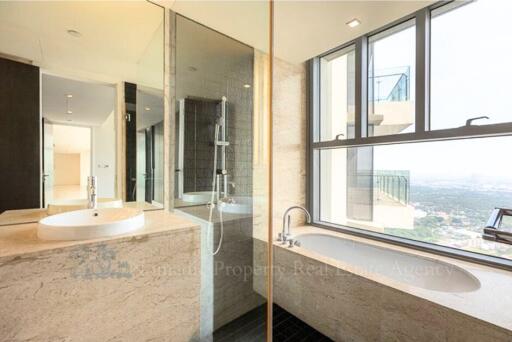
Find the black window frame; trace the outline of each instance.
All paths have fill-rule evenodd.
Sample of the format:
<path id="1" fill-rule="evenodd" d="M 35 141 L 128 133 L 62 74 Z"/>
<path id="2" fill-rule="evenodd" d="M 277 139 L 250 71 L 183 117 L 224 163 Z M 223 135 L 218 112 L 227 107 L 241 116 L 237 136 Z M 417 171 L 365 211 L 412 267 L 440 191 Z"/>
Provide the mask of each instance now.
<path id="1" fill-rule="evenodd" d="M 430 34 L 431 12 L 435 9 L 446 6 L 447 11 L 466 5 L 469 2 L 441 1 L 413 13 L 328 51 L 308 61 L 308 86 L 309 98 L 308 109 L 307 182 L 306 186 L 307 190 L 306 205 L 312 216 L 312 225 L 319 227 L 423 251 L 504 269 L 512 270 L 512 260 L 430 243 L 413 240 L 367 230 L 320 221 L 320 151 L 329 149 L 396 144 L 422 142 L 505 136 L 512 136 L 512 122 L 484 125 L 465 126 L 438 130 L 430 130 Z M 367 122 L 368 102 L 368 38 L 411 20 L 415 20 L 416 33 L 415 70 L 415 132 L 375 136 L 368 136 Z M 355 138 L 337 139 L 326 141 L 320 141 L 320 84 L 320 59 L 344 49 L 355 45 Z"/>

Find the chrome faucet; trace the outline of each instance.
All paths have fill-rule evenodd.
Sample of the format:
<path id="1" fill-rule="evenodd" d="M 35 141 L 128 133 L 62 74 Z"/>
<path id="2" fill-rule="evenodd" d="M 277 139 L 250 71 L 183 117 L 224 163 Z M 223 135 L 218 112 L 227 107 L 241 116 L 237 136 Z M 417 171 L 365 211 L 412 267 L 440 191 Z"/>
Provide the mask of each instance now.
<path id="1" fill-rule="evenodd" d="M 236 186 L 236 184 L 232 181 L 227 183 L 228 185 L 228 193 L 224 195 L 226 196 L 224 197 L 230 197 L 232 193 L 233 194 L 234 194 Z"/>
<path id="2" fill-rule="evenodd" d="M 92 209 L 97 209 L 97 177 L 95 176 L 89 176 L 88 178 L 87 193 L 87 197 L 88 201 L 87 208 Z"/>
<path id="3" fill-rule="evenodd" d="M 283 222 L 282 231 L 279 235 L 278 240 L 283 242 L 283 244 L 287 244 L 285 243 L 289 240 L 291 248 L 294 244 L 293 239 L 290 239 L 291 235 L 290 230 L 290 226 L 291 216 L 289 213 L 293 210 L 298 209 L 303 211 L 306 215 L 308 224 L 311 223 L 311 218 L 310 214 L 307 209 L 301 206 L 293 206 L 288 208 L 285 212 L 283 216 Z"/>

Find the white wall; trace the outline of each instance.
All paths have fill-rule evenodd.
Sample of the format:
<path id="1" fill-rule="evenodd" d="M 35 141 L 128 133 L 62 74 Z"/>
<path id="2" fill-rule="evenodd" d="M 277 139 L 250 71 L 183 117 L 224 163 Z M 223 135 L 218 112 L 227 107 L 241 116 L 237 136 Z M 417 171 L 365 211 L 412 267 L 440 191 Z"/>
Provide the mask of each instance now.
<path id="1" fill-rule="evenodd" d="M 81 188 L 85 188 L 87 185 L 87 179 L 88 177 L 91 173 L 91 154 L 90 150 L 86 151 L 82 151 L 80 154 L 80 184 Z"/>
<path id="2" fill-rule="evenodd" d="M 113 111 L 101 126 L 93 127 L 93 136 L 92 140 L 93 150 L 93 167 L 92 174 L 98 177 L 98 197 L 107 197 L 111 198 L 115 197 L 116 173 L 116 145 L 115 122 L 115 116 Z"/>
<path id="3" fill-rule="evenodd" d="M 55 179 L 54 186 L 67 185 L 80 185 L 80 153 L 54 153 Z"/>

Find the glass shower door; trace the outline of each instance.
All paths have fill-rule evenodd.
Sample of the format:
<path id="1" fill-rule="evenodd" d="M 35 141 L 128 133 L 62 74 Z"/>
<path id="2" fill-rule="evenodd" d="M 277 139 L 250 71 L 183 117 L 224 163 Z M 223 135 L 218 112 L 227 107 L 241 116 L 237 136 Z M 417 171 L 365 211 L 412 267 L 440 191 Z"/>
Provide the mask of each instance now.
<path id="1" fill-rule="evenodd" d="M 176 14 L 173 18 L 176 32 L 175 41 L 176 70 L 175 117 L 175 192 L 175 212 L 197 222 L 201 227 L 201 246 L 200 341 L 266 340 L 267 328 L 267 293 L 268 231 L 269 171 L 268 118 L 269 54 L 183 16 Z M 268 3 L 260 2 L 261 10 L 268 11 Z M 266 33 L 268 21 L 263 20 L 261 30 Z M 247 5 L 245 15 L 250 16 L 251 7 Z"/>

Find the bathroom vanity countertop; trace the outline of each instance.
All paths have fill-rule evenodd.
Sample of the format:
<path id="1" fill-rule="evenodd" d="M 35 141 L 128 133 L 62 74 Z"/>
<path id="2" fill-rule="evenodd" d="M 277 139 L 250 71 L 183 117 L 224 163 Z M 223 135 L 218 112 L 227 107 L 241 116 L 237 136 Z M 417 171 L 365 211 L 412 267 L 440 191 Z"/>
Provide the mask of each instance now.
<path id="1" fill-rule="evenodd" d="M 330 258 L 304 248 L 298 247 L 288 248 L 275 240 L 274 245 L 333 266 L 395 289 L 432 302 L 505 329 L 512 331 L 512 286 L 512 272 L 492 267 L 433 254 L 351 235 L 310 226 L 292 227 L 292 235 L 308 234 L 313 233 L 331 235 L 346 239 L 394 250 L 452 264 L 465 270 L 477 278 L 480 283 L 480 288 L 471 292 L 444 292 L 425 289 L 399 282 L 367 270 L 359 270 L 347 263 Z"/>
<path id="2" fill-rule="evenodd" d="M 0 227 L 0 259 L 4 257 L 13 257 L 50 250 L 98 242 L 122 239 L 127 239 L 140 238 L 148 235 L 192 229 L 200 229 L 197 224 L 187 219 L 164 210 L 156 210 L 152 211 L 145 211 L 145 225 L 143 228 L 128 234 L 89 240 L 63 241 L 47 241 L 38 239 L 37 234 L 37 223 L 33 223 L 10 225 Z"/>
<path id="3" fill-rule="evenodd" d="M 37 222 L 42 219 L 48 216 L 46 209 L 21 209 L 17 210 L 8 210 L 0 214 L 0 226 L 13 225 L 33 222 Z"/>

